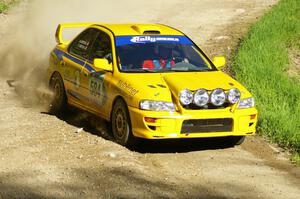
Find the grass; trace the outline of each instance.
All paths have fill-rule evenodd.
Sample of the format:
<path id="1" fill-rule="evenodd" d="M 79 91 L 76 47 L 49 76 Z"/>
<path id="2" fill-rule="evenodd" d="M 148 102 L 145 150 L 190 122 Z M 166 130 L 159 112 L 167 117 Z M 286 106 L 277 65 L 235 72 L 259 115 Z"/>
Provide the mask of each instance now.
<path id="1" fill-rule="evenodd" d="M 300 154 L 299 153 L 295 153 L 293 154 L 291 159 L 293 163 L 300 165 Z"/>
<path id="2" fill-rule="evenodd" d="M 300 0 L 282 0 L 256 24 L 251 29 L 243 41 L 234 58 L 233 70 L 237 79 L 245 85 L 254 95 L 259 113 L 259 117 L 258 132 L 269 137 L 273 141 L 277 142 L 282 146 L 292 150 L 294 159 L 299 161 L 300 145 L 300 81 L 289 77 L 286 72 L 289 66 L 289 61 L 288 48 L 296 48 L 300 49 L 299 43 L 300 39 Z"/>
<path id="3" fill-rule="evenodd" d="M 6 13 L 9 9 L 10 8 L 18 3 L 20 0 L 0 0 L 0 14 L 2 13 Z"/>

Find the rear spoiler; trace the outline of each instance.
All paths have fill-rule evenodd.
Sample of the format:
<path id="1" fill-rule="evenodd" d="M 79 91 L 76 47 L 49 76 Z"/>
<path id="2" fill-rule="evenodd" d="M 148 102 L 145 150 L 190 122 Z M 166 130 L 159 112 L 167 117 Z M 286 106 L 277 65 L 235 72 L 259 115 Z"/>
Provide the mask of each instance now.
<path id="1" fill-rule="evenodd" d="M 69 41 L 63 39 L 63 35 L 62 33 L 65 28 L 73 28 L 88 27 L 94 24 L 95 23 L 71 23 L 67 24 L 59 24 L 56 30 L 56 35 L 55 33 L 56 41 L 59 44 L 67 44 L 71 41 Z"/>

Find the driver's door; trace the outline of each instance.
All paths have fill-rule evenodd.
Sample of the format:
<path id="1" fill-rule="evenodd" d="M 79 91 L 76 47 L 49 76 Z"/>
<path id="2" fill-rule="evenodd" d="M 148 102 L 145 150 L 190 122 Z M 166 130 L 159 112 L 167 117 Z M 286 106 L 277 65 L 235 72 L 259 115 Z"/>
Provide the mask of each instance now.
<path id="1" fill-rule="evenodd" d="M 94 58 L 103 58 L 107 59 L 110 64 L 112 61 L 112 46 L 110 36 L 106 33 L 98 29 L 98 34 L 91 48 L 89 56 L 87 60 L 86 66 L 83 70 L 82 82 L 83 82 L 86 88 L 88 88 L 88 93 L 85 94 L 89 100 L 89 108 L 95 113 L 99 114 L 104 117 L 107 116 L 105 107 L 107 107 L 108 93 L 109 86 L 107 80 L 111 78 L 112 74 L 111 72 L 103 71 L 96 71 L 96 70 L 93 65 Z M 88 69 L 88 67 L 95 69 L 95 71 L 91 72 Z"/>

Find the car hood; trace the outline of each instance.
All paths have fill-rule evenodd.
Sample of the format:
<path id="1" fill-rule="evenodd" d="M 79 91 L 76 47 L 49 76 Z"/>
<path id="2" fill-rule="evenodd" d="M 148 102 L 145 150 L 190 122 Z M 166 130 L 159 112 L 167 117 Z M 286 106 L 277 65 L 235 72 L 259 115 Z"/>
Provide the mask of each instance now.
<path id="1" fill-rule="evenodd" d="M 195 91 L 201 88 L 212 90 L 217 88 L 221 88 L 225 90 L 228 90 L 232 88 L 238 88 L 241 92 L 243 98 L 250 97 L 251 95 L 242 85 L 232 78 L 226 74 L 220 71 L 211 71 L 207 72 L 181 72 L 159 73 L 142 73 L 136 74 L 128 73 L 124 75 L 124 77 L 119 80 L 118 85 L 119 89 L 121 88 L 122 92 L 126 94 L 130 99 L 128 103 L 132 106 L 138 106 L 140 100 L 146 99 L 151 100 L 168 101 L 172 101 L 172 99 L 177 98 L 180 91 L 184 89 L 188 89 L 192 91 Z"/>

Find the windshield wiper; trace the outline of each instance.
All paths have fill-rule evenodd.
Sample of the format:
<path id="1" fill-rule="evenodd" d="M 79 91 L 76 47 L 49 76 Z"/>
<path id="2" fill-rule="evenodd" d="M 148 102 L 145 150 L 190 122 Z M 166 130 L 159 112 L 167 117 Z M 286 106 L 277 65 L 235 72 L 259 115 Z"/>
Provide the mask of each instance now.
<path id="1" fill-rule="evenodd" d="M 152 73 L 158 72 L 157 71 L 149 69 L 142 69 L 139 71 Z"/>
<path id="2" fill-rule="evenodd" d="M 138 69 L 136 70 L 124 70 L 127 72 L 135 72 L 140 73 L 144 72 L 148 73 L 152 73 L 156 72 L 156 71 L 149 69 Z"/>
<path id="3" fill-rule="evenodd" d="M 206 69 L 196 70 L 199 71 L 203 72 L 204 70 L 204 72 L 207 71 L 213 71 L 213 69 L 208 68 L 204 68 Z"/>
<path id="4" fill-rule="evenodd" d="M 170 70 L 170 71 L 181 72 L 200 72 L 211 71 L 213 70 L 209 68 L 201 69 L 196 69 L 182 68 L 173 68 L 171 69 Z"/>
<path id="5" fill-rule="evenodd" d="M 189 68 L 187 67 L 173 67 L 168 69 L 170 71 L 189 71 Z"/>

